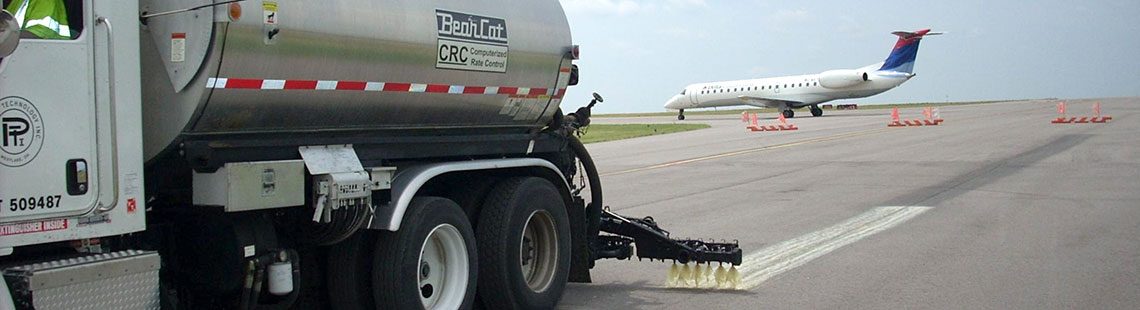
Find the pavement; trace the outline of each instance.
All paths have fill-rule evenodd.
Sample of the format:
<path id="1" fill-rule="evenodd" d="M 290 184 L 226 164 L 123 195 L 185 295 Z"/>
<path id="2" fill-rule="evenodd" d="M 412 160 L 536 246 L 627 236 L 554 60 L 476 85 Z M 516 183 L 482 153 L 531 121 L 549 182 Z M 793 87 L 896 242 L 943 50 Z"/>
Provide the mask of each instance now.
<path id="1" fill-rule="evenodd" d="M 587 145 L 599 167 L 606 203 L 623 216 L 651 216 L 674 236 L 739 240 L 746 262 L 739 268 L 744 280 L 740 289 L 670 288 L 665 283 L 670 263 L 603 260 L 593 269 L 593 284 L 569 284 L 559 309 L 882 309 L 886 308 L 1025 309 L 1135 309 L 1140 299 L 1140 98 L 1068 100 L 1068 116 L 1091 116 L 1093 102 L 1101 102 L 1103 112 L 1115 119 L 1105 124 L 1053 124 L 1057 101 L 1042 100 L 940 107 L 941 126 L 889 128 L 890 110 L 826 110 L 823 117 L 811 117 L 805 110 L 789 121 L 801 129 L 795 131 L 750 133 L 737 115 L 706 116 L 689 115 L 685 123 L 708 123 L 709 129 Z M 673 123 L 674 117 L 594 118 L 594 123 Z M 921 107 L 901 109 L 903 119 L 921 119 Z M 761 125 L 776 123 L 775 115 L 761 115 Z"/>

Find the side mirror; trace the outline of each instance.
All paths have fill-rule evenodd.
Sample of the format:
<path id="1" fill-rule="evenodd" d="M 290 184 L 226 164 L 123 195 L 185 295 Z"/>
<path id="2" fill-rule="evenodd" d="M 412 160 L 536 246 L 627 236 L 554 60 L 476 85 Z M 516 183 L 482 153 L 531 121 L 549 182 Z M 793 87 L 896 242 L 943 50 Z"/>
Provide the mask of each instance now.
<path id="1" fill-rule="evenodd" d="M 575 64 L 571 66 L 571 71 L 569 79 L 568 86 L 573 86 L 578 85 L 579 81 L 579 71 L 578 66 Z"/>
<path id="2" fill-rule="evenodd" d="M 6 10 L 0 10 L 0 58 L 6 57 L 12 54 L 19 44 L 21 30 L 19 24 L 13 16 Z"/>
<path id="3" fill-rule="evenodd" d="M 600 103 L 604 101 L 602 97 L 602 96 L 595 92 L 593 94 L 594 101 L 595 100 Z"/>

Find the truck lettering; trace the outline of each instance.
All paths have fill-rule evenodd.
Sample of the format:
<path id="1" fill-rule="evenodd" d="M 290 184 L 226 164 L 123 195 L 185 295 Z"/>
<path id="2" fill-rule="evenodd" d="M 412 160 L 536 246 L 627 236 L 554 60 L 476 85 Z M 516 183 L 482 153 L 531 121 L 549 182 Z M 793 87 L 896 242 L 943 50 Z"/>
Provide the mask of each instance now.
<path id="1" fill-rule="evenodd" d="M 441 10 L 436 10 L 437 24 L 437 33 L 442 37 L 447 37 L 457 39 L 463 39 L 487 43 L 504 44 L 508 42 L 506 23 L 505 19 Z"/>
<path id="2" fill-rule="evenodd" d="M 32 103 L 23 98 L 17 97 L 5 97 L 0 100 L 0 165 L 11 167 L 22 167 L 36 158 L 44 140 L 44 124 L 39 112 Z"/>
<path id="3" fill-rule="evenodd" d="M 452 45 L 445 44 L 441 44 L 440 48 L 439 59 L 442 62 L 458 64 L 465 64 L 470 60 L 467 56 L 468 52 L 468 48 Z"/>
<path id="4" fill-rule="evenodd" d="M 7 199 L 7 209 L 12 212 L 23 211 L 32 211 L 38 209 L 53 209 L 61 206 L 62 195 L 50 195 L 46 196 L 33 196 L 22 198 Z M 5 199 L 0 199 L 0 203 L 4 203 Z"/>
<path id="5" fill-rule="evenodd" d="M 53 220 L 6 225 L 0 226 L 0 236 L 4 236 L 51 231 L 68 229 L 68 219 L 59 219 L 57 220 Z"/>
<path id="6" fill-rule="evenodd" d="M 29 131 L 29 122 L 22 118 L 10 117 L 1 118 L 2 123 L 3 145 L 4 147 L 15 146 L 23 146 L 25 143 L 25 139 L 21 137 Z"/>

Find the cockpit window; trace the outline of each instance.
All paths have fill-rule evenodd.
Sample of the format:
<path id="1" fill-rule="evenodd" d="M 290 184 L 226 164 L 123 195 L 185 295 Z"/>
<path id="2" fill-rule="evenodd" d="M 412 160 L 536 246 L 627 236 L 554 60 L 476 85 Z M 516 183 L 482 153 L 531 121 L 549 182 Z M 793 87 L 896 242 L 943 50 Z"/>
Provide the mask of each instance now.
<path id="1" fill-rule="evenodd" d="M 685 95 L 687 90 L 681 90 L 683 91 L 679 94 L 681 95 Z"/>

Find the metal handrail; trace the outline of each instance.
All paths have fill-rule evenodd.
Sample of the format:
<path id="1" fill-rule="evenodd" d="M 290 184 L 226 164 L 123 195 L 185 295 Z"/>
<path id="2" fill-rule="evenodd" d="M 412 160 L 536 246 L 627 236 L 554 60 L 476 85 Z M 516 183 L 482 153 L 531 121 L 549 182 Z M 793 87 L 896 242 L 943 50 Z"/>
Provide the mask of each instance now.
<path id="1" fill-rule="evenodd" d="M 118 166 L 118 155 L 116 113 L 116 103 L 114 53 L 113 28 L 110 20 L 105 17 L 98 17 L 95 24 L 103 24 L 106 26 L 108 46 L 108 84 L 110 104 L 110 124 L 111 128 L 110 132 L 111 140 L 111 166 L 112 174 L 113 194 L 110 205 L 104 205 L 102 199 L 97 200 L 97 204 L 96 211 L 102 213 L 108 212 L 112 210 L 117 206 L 119 197 Z M 102 192 L 100 189 L 99 194 L 101 198 Z M 100 180 L 103 175 L 100 174 Z"/>

